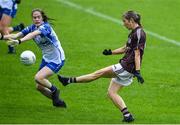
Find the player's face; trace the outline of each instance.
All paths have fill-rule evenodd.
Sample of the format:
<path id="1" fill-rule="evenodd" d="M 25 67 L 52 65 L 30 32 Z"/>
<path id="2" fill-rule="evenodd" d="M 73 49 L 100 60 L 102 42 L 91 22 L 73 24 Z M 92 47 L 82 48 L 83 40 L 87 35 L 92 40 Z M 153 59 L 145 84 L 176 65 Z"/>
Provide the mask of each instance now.
<path id="1" fill-rule="evenodd" d="M 127 29 L 131 30 L 132 28 L 132 22 L 131 21 L 126 19 L 127 18 L 123 18 L 123 24 Z"/>
<path id="2" fill-rule="evenodd" d="M 40 26 L 43 22 L 43 18 L 40 12 L 38 11 L 34 11 L 36 12 L 33 12 L 32 16 L 34 24 L 37 26 Z"/>

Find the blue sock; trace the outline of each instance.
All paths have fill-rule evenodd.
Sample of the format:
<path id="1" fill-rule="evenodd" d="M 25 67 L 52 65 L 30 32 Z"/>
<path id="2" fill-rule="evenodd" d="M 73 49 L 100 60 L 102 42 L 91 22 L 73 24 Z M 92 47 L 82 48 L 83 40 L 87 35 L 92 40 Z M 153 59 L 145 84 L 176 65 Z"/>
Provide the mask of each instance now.
<path id="1" fill-rule="evenodd" d="M 10 45 L 8 46 L 9 52 L 9 53 L 13 53 L 14 51 L 14 47 L 11 47 Z"/>
<path id="2" fill-rule="evenodd" d="M 53 93 L 54 92 L 58 89 L 56 87 L 52 85 L 50 89 Z"/>

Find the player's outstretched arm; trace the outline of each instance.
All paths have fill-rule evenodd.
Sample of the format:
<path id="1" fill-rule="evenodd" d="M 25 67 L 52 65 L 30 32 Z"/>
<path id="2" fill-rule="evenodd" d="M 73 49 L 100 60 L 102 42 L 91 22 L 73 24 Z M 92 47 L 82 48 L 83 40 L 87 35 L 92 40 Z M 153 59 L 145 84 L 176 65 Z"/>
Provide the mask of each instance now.
<path id="1" fill-rule="evenodd" d="M 4 35 L 0 34 L 0 38 L 1 40 L 5 40 L 16 39 L 23 36 L 23 35 L 20 31 L 19 33 L 13 34 Z"/>
<path id="2" fill-rule="evenodd" d="M 40 34 L 42 33 L 38 30 L 35 30 L 35 31 L 28 34 L 19 40 L 22 42 L 33 39 L 35 36 Z"/>
<path id="3" fill-rule="evenodd" d="M 123 54 L 126 50 L 126 45 L 122 47 L 114 50 L 108 49 L 104 49 L 103 54 L 106 55 L 110 55 Z"/>

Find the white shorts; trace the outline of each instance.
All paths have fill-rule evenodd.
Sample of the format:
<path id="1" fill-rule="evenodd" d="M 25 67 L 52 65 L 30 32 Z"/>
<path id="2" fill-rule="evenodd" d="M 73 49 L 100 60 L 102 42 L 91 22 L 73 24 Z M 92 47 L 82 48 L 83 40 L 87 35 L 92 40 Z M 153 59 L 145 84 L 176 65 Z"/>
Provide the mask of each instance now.
<path id="1" fill-rule="evenodd" d="M 133 74 L 128 72 L 129 71 L 124 70 L 124 69 L 119 62 L 118 64 L 112 65 L 112 68 L 117 77 L 113 78 L 112 77 L 112 81 L 118 84 L 125 86 L 127 86 L 131 84 L 133 80 L 133 76 L 135 76 Z"/>

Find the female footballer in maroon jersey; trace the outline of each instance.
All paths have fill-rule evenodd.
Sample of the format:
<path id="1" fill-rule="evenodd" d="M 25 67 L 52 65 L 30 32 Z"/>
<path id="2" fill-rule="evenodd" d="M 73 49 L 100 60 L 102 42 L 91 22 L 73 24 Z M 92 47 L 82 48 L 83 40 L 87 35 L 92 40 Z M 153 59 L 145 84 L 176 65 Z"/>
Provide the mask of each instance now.
<path id="1" fill-rule="evenodd" d="M 108 95 L 117 108 L 119 108 L 122 113 L 124 118 L 123 121 L 126 122 L 130 122 L 134 121 L 134 117 L 132 115 L 128 110 L 126 105 L 122 98 L 118 93 L 124 86 L 127 86 L 131 84 L 133 80 L 133 76 L 137 77 L 138 82 L 142 83 L 145 81 L 144 80 L 140 73 L 140 67 L 142 60 L 143 55 L 146 41 L 146 35 L 144 31 L 141 26 L 140 20 L 141 18 L 139 14 L 133 11 L 127 11 L 127 12 L 123 14 L 122 18 L 124 25 L 127 29 L 131 31 L 132 32 L 128 35 L 128 39 L 127 42 L 123 47 L 113 50 L 109 49 L 105 49 L 103 52 L 104 55 L 109 55 L 124 54 L 123 58 L 119 60 L 119 63 L 112 65 L 96 71 L 92 73 L 76 77 L 66 77 L 59 75 L 58 76 L 59 81 L 65 86 L 71 83 L 83 83 L 90 82 L 97 79 L 102 77 L 105 78 L 111 78 L 111 81 L 108 90 Z"/>

